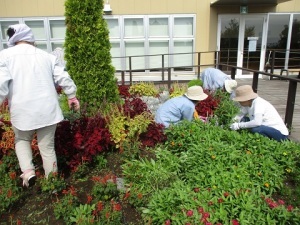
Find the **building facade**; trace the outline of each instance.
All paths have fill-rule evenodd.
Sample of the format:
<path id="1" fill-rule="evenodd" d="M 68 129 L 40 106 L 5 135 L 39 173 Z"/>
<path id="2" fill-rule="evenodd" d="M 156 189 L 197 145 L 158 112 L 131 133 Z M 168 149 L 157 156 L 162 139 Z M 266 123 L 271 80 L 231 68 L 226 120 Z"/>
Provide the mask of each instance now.
<path id="1" fill-rule="evenodd" d="M 215 51 L 219 51 L 218 56 L 221 63 L 257 70 L 264 70 L 266 64 L 272 51 L 276 51 L 280 59 L 277 63 L 282 67 L 293 65 L 293 59 L 297 58 L 300 47 L 300 0 L 292 0 L 181 0 L 105 0 L 105 12 L 101 12 L 106 20 L 110 31 L 111 52 L 113 59 L 113 64 L 117 71 L 128 70 L 129 66 L 142 74 L 160 74 L 163 67 L 172 67 L 174 76 L 183 76 L 187 79 L 192 79 L 198 72 L 199 68 L 192 66 L 199 62 L 203 65 L 214 63 Z M 64 0 L 0 0 L 0 50 L 7 47 L 7 37 L 5 33 L 8 26 L 17 23 L 25 23 L 33 29 L 37 46 L 49 52 L 53 51 L 57 47 L 63 46 L 65 35 Z M 237 77 L 245 77 L 250 76 L 245 72 L 238 70 Z M 198 52 L 206 52 L 200 58 Z"/>

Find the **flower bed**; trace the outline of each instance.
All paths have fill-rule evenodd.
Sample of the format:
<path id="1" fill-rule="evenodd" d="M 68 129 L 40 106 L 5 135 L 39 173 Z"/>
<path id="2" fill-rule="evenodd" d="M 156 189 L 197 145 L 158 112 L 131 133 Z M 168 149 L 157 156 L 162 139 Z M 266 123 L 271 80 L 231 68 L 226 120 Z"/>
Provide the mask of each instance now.
<path id="1" fill-rule="evenodd" d="M 35 139 L 32 144 L 34 155 L 34 161 L 37 167 L 39 193 L 43 196 L 57 196 L 50 201 L 50 217 L 55 219 L 57 224 L 98 224 L 129 224 L 130 218 L 125 211 L 133 208 L 138 218 L 130 224 L 285 224 L 300 224 L 299 205 L 299 188 L 295 185 L 291 190 L 285 183 L 289 178 L 289 184 L 297 185 L 300 177 L 297 162 L 300 150 L 299 144 L 292 142 L 279 143 L 258 135 L 251 134 L 244 130 L 237 132 L 229 130 L 228 126 L 237 108 L 226 93 L 220 91 L 209 95 L 207 99 L 196 106 L 199 115 L 208 119 L 206 124 L 201 119 L 190 122 L 185 121 L 164 131 L 163 126 L 153 121 L 153 116 L 158 106 L 168 99 L 184 93 L 185 88 L 177 85 L 169 91 L 160 91 L 151 85 L 143 84 L 134 86 L 118 86 L 122 100 L 120 104 L 106 105 L 92 116 L 64 112 L 68 119 L 59 123 L 56 134 L 56 149 L 60 171 L 56 174 L 52 174 L 48 180 L 43 178 L 42 163 Z M 21 189 L 18 177 L 20 173 L 13 145 L 13 135 L 9 122 L 2 133 L 0 163 L 0 214 L 5 215 L 6 221 L 11 223 L 26 224 L 25 218 L 7 217 L 7 212 L 14 209 L 15 205 L 28 195 L 27 191 Z M 9 120 L 5 104 L 1 109 L 5 120 Z M 40 223 L 31 219 L 32 225 Z"/>

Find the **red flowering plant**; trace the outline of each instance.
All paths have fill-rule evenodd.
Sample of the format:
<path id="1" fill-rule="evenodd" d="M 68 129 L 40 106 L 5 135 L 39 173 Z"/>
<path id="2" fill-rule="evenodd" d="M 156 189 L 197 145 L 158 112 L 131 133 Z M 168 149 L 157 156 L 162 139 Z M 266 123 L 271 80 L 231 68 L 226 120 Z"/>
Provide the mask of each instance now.
<path id="1" fill-rule="evenodd" d="M 122 205 L 118 202 L 114 200 L 109 201 L 111 202 L 101 202 L 101 201 L 96 204 L 96 208 L 93 213 L 93 214 L 95 217 L 95 221 L 97 221 L 103 224 L 117 225 L 122 224 Z"/>

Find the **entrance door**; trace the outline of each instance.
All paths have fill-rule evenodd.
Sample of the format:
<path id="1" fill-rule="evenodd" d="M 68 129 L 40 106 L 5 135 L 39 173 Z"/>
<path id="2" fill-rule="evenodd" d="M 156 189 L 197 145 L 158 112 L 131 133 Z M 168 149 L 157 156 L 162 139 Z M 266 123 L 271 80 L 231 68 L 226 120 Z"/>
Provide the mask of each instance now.
<path id="1" fill-rule="evenodd" d="M 265 47 L 266 39 L 266 15 L 222 15 L 219 17 L 218 42 L 218 49 L 220 52 L 220 63 L 232 65 L 240 67 L 245 68 L 256 70 L 263 70 L 264 66 Z M 252 73 L 244 70 L 237 70 L 236 77 L 252 77 Z M 231 70 L 230 68 L 222 68 L 224 72 L 230 74 Z"/>

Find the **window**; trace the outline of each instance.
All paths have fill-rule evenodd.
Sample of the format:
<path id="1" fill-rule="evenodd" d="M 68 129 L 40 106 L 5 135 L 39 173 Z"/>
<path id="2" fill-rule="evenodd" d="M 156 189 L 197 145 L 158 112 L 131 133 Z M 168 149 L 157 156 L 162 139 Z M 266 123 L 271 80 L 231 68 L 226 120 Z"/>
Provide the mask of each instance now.
<path id="1" fill-rule="evenodd" d="M 121 70 L 122 68 L 122 61 L 121 54 L 122 56 L 121 51 L 120 42 L 112 42 L 111 45 L 111 50 L 110 50 L 112 58 L 112 63 L 114 66 L 116 71 L 117 70 Z"/>
<path id="2" fill-rule="evenodd" d="M 154 56 L 150 56 L 149 59 L 149 68 L 153 68 L 152 71 L 156 71 L 160 70 L 161 67 L 162 69 L 162 58 L 161 54 L 168 54 L 169 52 L 169 42 L 168 40 L 162 41 L 164 40 L 160 41 L 159 40 L 155 41 L 154 40 L 149 42 L 149 54 Z M 168 67 L 169 65 L 168 61 L 169 59 L 169 55 L 164 55 L 164 67 Z"/>
<path id="3" fill-rule="evenodd" d="M 194 31 L 193 32 L 194 26 L 194 18 L 192 17 L 175 17 L 174 20 L 174 26 L 173 31 L 174 29 L 173 38 L 174 42 L 173 47 L 174 45 L 173 53 L 176 53 L 173 57 L 173 66 L 176 67 L 180 67 L 173 69 L 176 71 L 181 70 L 188 71 L 192 71 L 194 67 L 185 67 L 189 65 L 191 66 L 195 63 L 193 61 L 194 39 L 190 39 L 193 37 Z"/>
<path id="4" fill-rule="evenodd" d="M 7 30 L 10 25 L 18 24 L 19 22 L 18 20 L 6 21 L 1 21 L 0 19 L 1 35 L 1 40 L 5 42 L 9 39 L 8 38 L 6 34 Z"/>
<path id="5" fill-rule="evenodd" d="M 189 36 L 189 37 L 193 36 L 193 18 L 191 17 L 179 17 L 174 19 L 174 37 L 184 37 Z"/>
<path id="6" fill-rule="evenodd" d="M 6 33 L 9 26 L 11 25 L 18 24 L 19 22 L 19 20 L 3 20 L 5 21 L 0 20 L 0 29 L 1 27 L 0 41 L 1 45 L 0 46 L 0 51 L 1 49 L 5 49 L 9 46 L 7 46 L 8 37 Z"/>
<path id="7" fill-rule="evenodd" d="M 144 41 L 140 40 L 141 41 L 135 41 L 125 42 L 125 56 L 136 56 L 131 58 L 132 60 L 132 67 L 131 69 L 135 70 L 144 71 L 145 67 L 145 50 Z M 127 57 L 126 62 L 126 68 L 128 71 L 129 67 L 129 62 Z"/>
<path id="8" fill-rule="evenodd" d="M 109 34 L 110 38 L 120 38 L 120 32 L 118 19 L 106 19 L 107 24 L 109 29 Z"/>
<path id="9" fill-rule="evenodd" d="M 125 32 L 124 34 L 125 38 L 142 37 L 144 37 L 144 31 L 143 18 L 125 18 L 124 21 L 124 28 Z"/>
<path id="10" fill-rule="evenodd" d="M 34 34 L 35 40 L 42 40 L 46 41 L 47 39 L 47 37 L 45 29 L 44 21 L 42 20 L 27 21 L 26 19 L 25 23 L 27 26 L 31 28 L 31 29 Z"/>
<path id="11" fill-rule="evenodd" d="M 298 67 L 300 56 L 300 50 L 299 52 L 300 46 L 300 14 L 295 14 L 293 15 L 292 28 L 290 44 L 290 51 L 291 49 L 289 56 L 289 67 Z"/>
<path id="12" fill-rule="evenodd" d="M 153 15 L 131 16 L 104 15 L 109 31 L 109 35 L 111 46 L 112 63 L 117 71 L 125 70 L 129 70 L 129 61 L 128 57 L 131 56 L 131 62 L 132 68 L 142 72 L 149 71 L 161 71 L 162 67 L 193 65 L 193 53 L 195 40 L 194 33 L 195 14 L 187 15 Z M 56 47 L 63 47 L 66 33 L 65 17 L 53 17 L 33 18 L 27 17 L 23 18 L 0 19 L 1 36 L 0 37 L 0 50 L 7 47 L 7 42 L 6 31 L 8 26 L 12 24 L 25 23 L 32 29 L 36 40 L 37 47 L 49 52 L 53 51 Z M 176 70 L 193 70 L 190 68 L 179 68 Z M 181 53 L 178 55 L 171 55 L 174 53 Z M 163 58 L 161 54 L 165 54 Z M 163 65 L 162 58 L 164 59 Z"/>
<path id="13" fill-rule="evenodd" d="M 270 14 L 269 17 L 268 31 L 267 46 L 268 49 L 277 49 L 276 52 L 275 58 L 277 58 L 275 62 L 276 66 L 280 67 L 284 67 L 285 63 L 286 50 L 287 46 L 287 36 L 289 28 L 289 26 L 290 14 Z"/>
<path id="14" fill-rule="evenodd" d="M 168 37 L 169 35 L 169 29 L 168 18 L 150 18 L 149 21 L 149 37 Z"/>
<path id="15" fill-rule="evenodd" d="M 178 71 L 179 70 L 185 70 L 190 71 L 194 69 L 191 67 L 184 67 L 189 65 L 191 66 L 194 64 L 193 61 L 193 53 L 192 55 L 193 49 L 193 41 L 191 40 L 178 40 L 174 41 L 174 53 L 178 53 L 180 54 L 174 55 L 174 66 L 178 67 L 182 67 L 184 68 L 175 68 L 174 70 Z"/>

